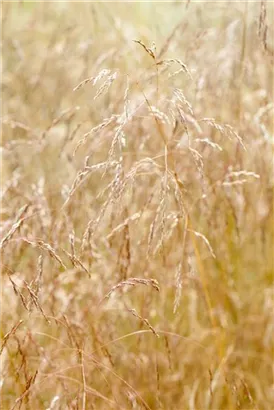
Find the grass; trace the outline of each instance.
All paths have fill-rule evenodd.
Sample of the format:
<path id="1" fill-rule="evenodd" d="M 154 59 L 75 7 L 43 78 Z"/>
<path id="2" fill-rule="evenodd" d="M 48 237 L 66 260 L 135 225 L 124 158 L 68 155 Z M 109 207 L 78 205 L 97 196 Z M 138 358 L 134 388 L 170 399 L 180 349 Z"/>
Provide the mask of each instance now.
<path id="1" fill-rule="evenodd" d="M 273 358 L 273 135 L 273 4 L 266 2 L 191 2 L 161 3 L 105 3 L 3 2 L 2 8 L 3 69 L 2 74 L 2 191 L 1 226 L 2 298 L 1 397 L 3 409 L 112 409 L 267 410 L 274 406 Z"/>

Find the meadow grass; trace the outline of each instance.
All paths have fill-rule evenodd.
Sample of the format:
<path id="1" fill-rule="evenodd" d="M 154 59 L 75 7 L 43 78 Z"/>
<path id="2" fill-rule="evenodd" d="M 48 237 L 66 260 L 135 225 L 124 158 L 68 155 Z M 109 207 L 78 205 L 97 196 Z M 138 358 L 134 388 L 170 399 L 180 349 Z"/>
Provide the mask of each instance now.
<path id="1" fill-rule="evenodd" d="M 47 2 L 2 2 L 2 167 L 1 238 L 2 299 L 1 396 L 3 409 L 45 409 L 49 410 L 78 409 L 264 410 L 274 407 L 273 354 L 273 91 L 273 2 L 171 2 L 167 3 Z"/>

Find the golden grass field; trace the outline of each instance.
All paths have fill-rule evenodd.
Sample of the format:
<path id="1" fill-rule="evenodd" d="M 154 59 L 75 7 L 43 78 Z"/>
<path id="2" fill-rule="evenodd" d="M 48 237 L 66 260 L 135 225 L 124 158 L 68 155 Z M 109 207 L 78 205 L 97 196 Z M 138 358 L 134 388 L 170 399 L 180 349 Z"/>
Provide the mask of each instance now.
<path id="1" fill-rule="evenodd" d="M 19 2 L 2 2 L 2 161 L 1 244 L 2 290 L 1 405 L 3 410 L 87 410 L 92 409 L 139 410 L 270 410 L 274 405 L 273 354 L 273 161 L 273 3 L 244 1 L 144 3 L 70 2 Z"/>

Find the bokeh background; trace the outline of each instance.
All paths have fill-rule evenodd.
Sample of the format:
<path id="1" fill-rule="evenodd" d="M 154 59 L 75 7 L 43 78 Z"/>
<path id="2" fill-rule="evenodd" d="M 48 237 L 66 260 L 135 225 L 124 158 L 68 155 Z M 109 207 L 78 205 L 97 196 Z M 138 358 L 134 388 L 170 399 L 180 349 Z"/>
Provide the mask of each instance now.
<path id="1" fill-rule="evenodd" d="M 2 174 L 1 233 L 2 301 L 1 395 L 3 409 L 160 409 L 173 410 L 269 409 L 274 405 L 273 369 L 273 142 L 273 3 L 264 1 L 174 2 L 21 2 L 2 2 Z"/>

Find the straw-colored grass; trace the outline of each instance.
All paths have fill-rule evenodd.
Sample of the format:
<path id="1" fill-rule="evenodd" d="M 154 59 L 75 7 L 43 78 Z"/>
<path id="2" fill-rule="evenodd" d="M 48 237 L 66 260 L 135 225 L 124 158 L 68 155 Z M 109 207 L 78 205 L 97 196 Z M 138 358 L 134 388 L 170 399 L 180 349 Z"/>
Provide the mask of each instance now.
<path id="1" fill-rule="evenodd" d="M 1 390 L 3 409 L 62 410 L 75 409 L 256 410 L 266 410 L 274 407 L 273 354 L 273 107 L 273 4 L 266 2 L 203 2 L 137 3 L 23 2 L 2 3 L 3 72 L 2 77 L 2 196 L 1 219 L 2 305 Z"/>

